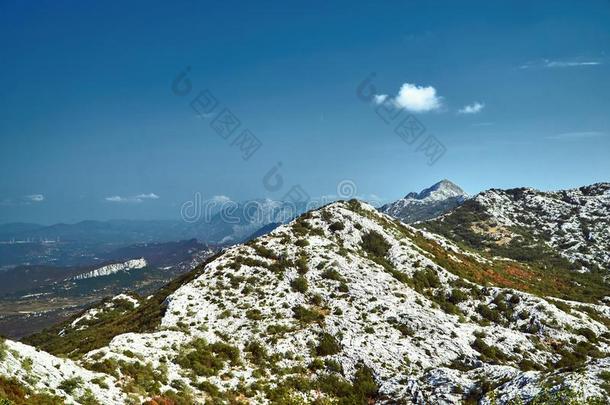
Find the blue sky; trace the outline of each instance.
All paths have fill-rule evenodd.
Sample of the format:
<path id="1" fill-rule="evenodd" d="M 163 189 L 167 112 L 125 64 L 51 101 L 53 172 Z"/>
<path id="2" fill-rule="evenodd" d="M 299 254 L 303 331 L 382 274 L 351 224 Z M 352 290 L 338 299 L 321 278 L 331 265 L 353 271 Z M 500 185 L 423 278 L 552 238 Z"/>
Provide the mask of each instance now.
<path id="1" fill-rule="evenodd" d="M 181 205 L 199 191 L 205 198 L 221 194 L 235 200 L 264 197 L 279 199 L 294 185 L 299 185 L 312 197 L 337 194 L 337 185 L 346 179 L 356 185 L 356 195 L 388 202 L 447 177 L 472 194 L 487 188 L 528 186 L 543 189 L 568 188 L 610 179 L 610 1 L 467 2 L 315 2 L 178 2 L 169 6 L 161 2 L 31 2 L 3 1 L 0 8 L 0 222 L 27 221 L 46 223 L 113 218 L 179 218 Z M 398 121 L 384 122 L 375 111 L 383 106 L 418 119 L 426 131 L 411 145 L 394 133 Z M 209 124 L 223 108 L 228 108 L 242 123 L 230 139 L 222 139 Z M 188 104 L 205 88 L 218 100 L 218 107 L 211 115 L 200 117 Z M 263 145 L 246 161 L 233 142 L 243 129 L 249 129 Z M 433 165 L 418 146 L 432 135 L 446 151 Z M 191 93 L 179 97 L 172 92 L 172 82 L 188 65 Z M 261 179 L 280 161 L 283 186 L 276 191 L 265 187 Z M 356 89 L 373 71 L 376 99 L 364 101 Z"/>

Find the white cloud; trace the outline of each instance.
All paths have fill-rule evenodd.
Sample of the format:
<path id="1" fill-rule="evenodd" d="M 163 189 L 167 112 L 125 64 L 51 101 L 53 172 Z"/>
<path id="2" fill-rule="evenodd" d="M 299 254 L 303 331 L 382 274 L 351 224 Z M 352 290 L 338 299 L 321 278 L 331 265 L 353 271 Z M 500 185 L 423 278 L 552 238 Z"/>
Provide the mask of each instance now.
<path id="1" fill-rule="evenodd" d="M 209 199 L 213 202 L 216 203 L 221 203 L 219 204 L 227 203 L 232 201 L 230 197 L 223 195 L 216 195 Z"/>
<path id="2" fill-rule="evenodd" d="M 435 88 L 431 86 L 420 86 L 409 83 L 404 83 L 399 90 L 398 94 L 393 98 L 385 94 L 375 95 L 373 100 L 376 104 L 391 103 L 398 108 L 404 109 L 413 112 L 426 112 L 440 109 L 442 102 L 442 98 L 438 96 Z"/>
<path id="3" fill-rule="evenodd" d="M 159 196 L 154 193 L 151 193 L 147 194 L 140 194 L 134 197 L 137 199 L 155 199 L 153 200 L 159 199 Z"/>
<path id="4" fill-rule="evenodd" d="M 34 194 L 30 195 L 24 196 L 25 199 L 30 202 L 40 202 L 44 201 L 45 198 L 43 194 Z"/>
<path id="5" fill-rule="evenodd" d="M 383 94 L 379 95 L 374 95 L 374 99 L 373 100 L 375 104 L 381 104 L 385 102 L 387 100 L 388 96 L 389 95 Z"/>
<path id="6" fill-rule="evenodd" d="M 563 133 L 552 135 L 546 137 L 547 139 L 564 140 L 572 140 L 588 138 L 594 138 L 607 136 L 609 134 L 599 131 L 584 131 L 582 132 L 571 132 Z"/>
<path id="7" fill-rule="evenodd" d="M 475 114 L 480 112 L 485 107 L 484 103 L 474 102 L 473 104 L 467 105 L 460 109 L 458 111 L 459 114 Z"/>
<path id="8" fill-rule="evenodd" d="M 45 196 L 42 194 L 32 194 L 30 195 L 26 195 L 18 197 L 10 198 L 3 198 L 0 202 L 0 206 L 13 206 L 30 205 L 43 202 L 45 200 Z"/>
<path id="9" fill-rule="evenodd" d="M 603 64 L 599 61 L 587 60 L 554 60 L 545 59 L 538 61 L 534 61 L 528 62 L 520 66 L 521 69 L 542 68 L 565 68 L 573 67 L 594 66 Z"/>
<path id="10" fill-rule="evenodd" d="M 404 83 L 401 87 L 398 94 L 394 100 L 394 102 L 397 106 L 413 112 L 425 112 L 439 109 L 441 105 L 441 98 L 436 95 L 436 90 L 434 87 L 430 86 L 425 87 L 407 83 Z"/>
<path id="11" fill-rule="evenodd" d="M 594 61 L 578 62 L 571 62 L 553 61 L 549 61 L 545 66 L 550 68 L 555 67 L 567 67 L 588 66 L 592 66 L 599 65 L 602 63 Z"/>
<path id="12" fill-rule="evenodd" d="M 140 203 L 146 200 L 154 200 L 159 199 L 159 196 L 154 193 L 150 193 L 146 194 L 140 194 L 133 196 L 121 197 L 123 196 L 114 196 L 106 197 L 105 200 L 109 202 L 122 203 Z"/>
<path id="13" fill-rule="evenodd" d="M 111 202 L 127 202 L 128 200 L 129 199 L 119 196 L 112 196 L 110 197 L 106 197 L 105 200 Z"/>

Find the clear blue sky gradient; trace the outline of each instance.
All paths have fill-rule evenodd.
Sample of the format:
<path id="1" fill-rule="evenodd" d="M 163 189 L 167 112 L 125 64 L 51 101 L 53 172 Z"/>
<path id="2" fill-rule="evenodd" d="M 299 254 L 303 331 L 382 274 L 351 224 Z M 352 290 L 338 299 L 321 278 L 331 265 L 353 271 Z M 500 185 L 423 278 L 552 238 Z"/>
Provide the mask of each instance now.
<path id="1" fill-rule="evenodd" d="M 348 178 L 357 185 L 359 196 L 376 195 L 388 202 L 447 177 L 472 194 L 487 188 L 528 186 L 543 189 L 568 188 L 610 179 L 610 1 L 550 1 L 380 2 L 335 1 L 285 2 L 158 2 L 2 1 L 0 10 L 0 222 L 24 221 L 47 223 L 110 218 L 179 218 L 181 204 L 198 191 L 207 197 L 225 195 L 237 200 L 264 197 L 280 199 L 293 184 L 299 184 L 313 197 L 336 194 L 337 183 Z M 395 95 L 403 83 L 434 87 L 442 98 L 441 110 L 415 115 L 447 148 L 446 154 L 431 167 L 424 155 L 402 141 L 355 92 L 359 84 L 372 72 L 377 72 L 374 84 L 380 93 Z M 210 119 L 198 117 L 189 106 L 191 95 L 180 98 L 171 92 L 172 79 L 188 65 L 194 93 L 207 88 L 264 143 L 253 157 L 245 162 L 237 149 L 210 129 Z M 280 191 L 264 189 L 261 178 L 279 161 L 285 184 Z M 131 197 L 154 192 L 159 198 L 133 202 L 109 202 L 109 196 Z M 486 105 L 478 114 L 458 114 L 457 110 L 478 100 Z M 36 202 L 24 196 L 43 194 L 45 200 Z"/>

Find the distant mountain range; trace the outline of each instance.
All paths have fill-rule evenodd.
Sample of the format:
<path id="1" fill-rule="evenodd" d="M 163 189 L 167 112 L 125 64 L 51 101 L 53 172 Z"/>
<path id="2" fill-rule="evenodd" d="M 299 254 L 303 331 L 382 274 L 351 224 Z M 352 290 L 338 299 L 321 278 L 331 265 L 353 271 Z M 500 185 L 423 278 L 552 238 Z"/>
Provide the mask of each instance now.
<path id="1" fill-rule="evenodd" d="M 85 245 L 91 250 L 97 245 L 109 245 L 116 246 L 147 242 L 166 242 L 194 238 L 208 243 L 228 245 L 241 242 L 263 234 L 303 213 L 307 208 L 305 203 L 295 205 L 290 203 L 265 199 L 255 199 L 242 202 L 231 202 L 225 205 L 208 217 L 209 213 L 204 213 L 194 221 L 168 220 L 117 220 L 101 221 L 89 220 L 71 224 L 60 223 L 48 226 L 28 223 L 10 223 L 0 225 L 0 242 L 14 242 L 11 248 L 13 254 L 18 249 L 36 250 L 32 255 L 44 256 L 40 249 L 17 247 L 27 241 L 31 244 L 54 243 Z M 461 188 L 446 179 L 418 193 L 410 193 L 400 200 L 380 207 L 381 211 L 409 223 L 433 218 L 454 208 L 468 197 Z M 8 264 L 0 260 L 0 266 Z M 0 252 L 5 247 L 0 243 Z"/>
<path id="2" fill-rule="evenodd" d="M 232 244 L 245 241 L 262 228 L 266 228 L 271 224 L 278 224 L 287 223 L 308 209 L 305 203 L 296 204 L 268 199 L 255 199 L 237 203 L 233 203 L 226 205 L 208 220 L 204 218 L 192 224 L 186 224 L 187 232 L 196 235 L 197 239 L 219 244 Z"/>
<path id="3" fill-rule="evenodd" d="M 231 244 L 243 241 L 260 229 L 270 224 L 288 222 L 305 211 L 306 207 L 304 203 L 295 205 L 290 203 L 265 199 L 256 199 L 243 202 L 227 204 L 208 218 L 204 215 L 193 222 L 177 220 L 119 220 L 99 221 L 89 220 L 71 224 L 56 224 L 48 226 L 26 223 L 10 223 L 0 225 L 0 242 L 26 242 L 39 243 L 43 241 L 85 244 L 129 244 L 145 242 L 164 242 L 195 238 L 201 241 L 218 244 Z"/>
<path id="4" fill-rule="evenodd" d="M 95 262 L 97 257 L 101 257 L 119 248 L 142 243 L 168 243 L 172 241 L 195 239 L 208 244 L 228 246 L 262 235 L 280 224 L 288 222 L 305 211 L 306 204 L 294 204 L 266 199 L 259 199 L 236 203 L 228 203 L 208 217 L 204 213 L 194 222 L 175 220 L 153 220 L 149 221 L 137 220 L 84 221 L 73 224 L 58 224 L 47 226 L 24 223 L 12 223 L 0 225 L 0 272 L 21 265 L 60 266 L 83 267 Z"/>

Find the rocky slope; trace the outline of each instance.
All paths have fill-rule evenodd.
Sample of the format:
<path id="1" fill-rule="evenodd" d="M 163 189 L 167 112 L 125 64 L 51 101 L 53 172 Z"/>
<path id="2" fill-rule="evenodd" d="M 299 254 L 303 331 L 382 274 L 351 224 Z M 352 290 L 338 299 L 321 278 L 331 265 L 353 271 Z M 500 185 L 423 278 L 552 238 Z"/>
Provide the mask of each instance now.
<path id="1" fill-rule="evenodd" d="M 411 192 L 401 199 L 381 207 L 380 211 L 406 223 L 412 223 L 435 218 L 450 211 L 463 203 L 468 196 L 461 188 L 448 180 L 443 180 L 424 190 L 419 193 Z"/>
<path id="2" fill-rule="evenodd" d="M 448 240 L 397 222 L 368 205 L 352 201 L 335 203 L 305 215 L 248 244 L 232 247 L 150 297 L 136 299 L 130 305 L 108 304 L 27 341 L 44 350 L 74 359 L 62 360 L 18 343 L 8 342 L 8 361 L 0 361 L 0 374 L 12 379 L 30 392 L 49 392 L 75 402 L 89 391 L 103 403 L 138 403 L 154 397 L 158 404 L 164 398 L 188 403 L 315 404 L 416 403 L 450 404 L 455 403 L 566 403 L 570 398 L 602 404 L 610 391 L 610 306 L 570 301 L 492 285 L 489 280 L 505 286 L 513 275 L 527 274 L 529 268 L 511 260 L 498 260 L 461 249 Z M 30 356 L 36 365 L 26 373 L 15 372 L 18 358 Z M 84 376 L 77 384 L 65 384 L 73 371 Z M 93 378 L 105 378 L 103 385 L 92 386 Z M 574 283 L 565 294 L 580 288 Z"/>
<path id="3" fill-rule="evenodd" d="M 451 213 L 424 226 L 433 231 L 476 248 L 483 248 L 500 255 L 526 260 L 539 255 L 547 257 L 554 255 L 559 256 L 569 261 L 574 270 L 585 272 L 593 272 L 597 270 L 610 271 L 610 183 L 600 183 L 576 189 L 544 192 L 528 188 L 506 190 L 492 189 L 481 193 Z"/>

